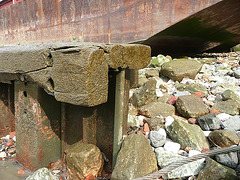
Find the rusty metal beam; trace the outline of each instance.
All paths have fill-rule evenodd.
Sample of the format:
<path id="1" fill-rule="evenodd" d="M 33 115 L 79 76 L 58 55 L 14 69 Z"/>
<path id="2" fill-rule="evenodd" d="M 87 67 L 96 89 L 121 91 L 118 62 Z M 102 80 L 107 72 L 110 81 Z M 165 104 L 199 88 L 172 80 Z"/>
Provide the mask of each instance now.
<path id="1" fill-rule="evenodd" d="M 222 1 L 223 0 L 204 0 L 198 1 L 180 0 L 127 0 L 97 0 L 93 1 L 89 0 L 41 0 L 36 1 L 28 0 L 24 0 L 20 2 L 0 10 L 0 45 L 24 43 L 67 41 L 103 42 L 108 43 L 126 43 L 144 40 L 189 16 L 205 8 Z"/>
<path id="2" fill-rule="evenodd" d="M 4 84 L 0 83 L 0 137 L 4 136 L 10 133 L 11 132 L 15 131 L 15 126 L 14 109 L 13 84 Z"/>
<path id="3" fill-rule="evenodd" d="M 48 95 L 43 89 L 36 85 L 31 83 L 15 82 L 15 117 L 16 121 L 17 153 L 17 160 L 23 165 L 27 168 L 31 170 L 35 170 L 41 167 L 48 166 L 50 162 L 54 162 L 61 158 L 61 153 L 61 111 L 61 104 L 55 100 L 52 96 Z"/>

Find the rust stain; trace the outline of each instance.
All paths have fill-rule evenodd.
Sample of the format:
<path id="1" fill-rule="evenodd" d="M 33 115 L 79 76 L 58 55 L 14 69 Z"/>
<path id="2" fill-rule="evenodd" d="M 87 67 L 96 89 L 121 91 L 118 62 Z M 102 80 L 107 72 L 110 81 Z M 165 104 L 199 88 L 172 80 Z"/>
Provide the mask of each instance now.
<path id="1" fill-rule="evenodd" d="M 101 0 L 92 1 L 88 0 L 83 0 L 78 3 L 76 1 L 68 0 L 40 0 L 36 1 L 26 0 L 19 4 L 22 5 L 15 4 L 10 12 L 10 6 L 0 12 L 0 17 L 9 17 L 8 20 L 3 19 L 4 26 L 0 26 L 0 44 L 9 44 L 24 43 L 39 42 L 62 41 L 72 41 L 73 36 L 74 37 L 84 38 L 84 41 L 102 42 L 109 43 L 128 43 L 134 41 L 139 41 L 148 38 L 151 34 L 155 34 L 173 24 L 209 6 L 221 1 L 222 0 L 204 0 L 199 3 L 187 0 L 182 1 L 176 0 L 171 1 L 163 0 L 130 1 L 122 0 L 103 1 Z M 11 16 L 11 12 L 19 12 L 19 16 Z"/>

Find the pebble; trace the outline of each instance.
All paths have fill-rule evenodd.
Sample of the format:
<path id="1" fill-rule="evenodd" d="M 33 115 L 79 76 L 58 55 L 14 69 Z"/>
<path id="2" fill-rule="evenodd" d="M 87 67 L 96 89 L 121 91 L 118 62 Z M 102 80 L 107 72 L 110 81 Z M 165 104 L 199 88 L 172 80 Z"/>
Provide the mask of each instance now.
<path id="1" fill-rule="evenodd" d="M 180 144 L 179 143 L 171 142 L 166 142 L 164 146 L 164 149 L 169 152 L 172 152 L 177 154 L 180 149 Z"/>
<path id="2" fill-rule="evenodd" d="M 7 155 L 5 152 L 0 152 L 0 158 L 5 158 Z"/>
<path id="3" fill-rule="evenodd" d="M 166 116 L 165 122 L 166 120 L 165 127 L 166 127 L 172 124 L 174 120 L 174 118 L 170 116 L 168 116 L 167 118 Z"/>
<path id="4" fill-rule="evenodd" d="M 152 146 L 156 148 L 159 147 L 163 146 L 165 144 L 166 140 L 166 135 L 167 135 L 165 130 L 162 128 L 161 128 L 157 131 L 150 131 L 149 136 L 150 141 Z"/>

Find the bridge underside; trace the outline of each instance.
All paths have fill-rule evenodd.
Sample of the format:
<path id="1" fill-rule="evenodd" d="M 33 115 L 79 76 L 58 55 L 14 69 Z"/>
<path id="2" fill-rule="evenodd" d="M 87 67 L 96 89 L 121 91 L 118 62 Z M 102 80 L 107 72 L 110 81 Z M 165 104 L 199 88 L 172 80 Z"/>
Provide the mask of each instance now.
<path id="1" fill-rule="evenodd" d="M 176 0 L 171 1 L 163 0 L 148 0 L 144 1 L 136 0 L 109 0 L 105 1 L 99 0 L 95 1 L 85 0 L 80 1 L 64 0 L 61 1 L 51 0 L 38 1 L 24 0 L 20 2 L 0 10 L 0 45 L 23 44 L 45 42 L 68 42 L 75 41 L 86 42 L 117 43 L 143 43 L 151 46 L 153 51 L 153 55 L 160 53 L 174 55 L 179 55 L 191 53 L 197 53 L 216 48 L 222 50 L 228 49 L 236 44 L 240 43 L 240 25 L 239 20 L 240 4 L 240 0 L 204 0 L 200 1 Z"/>

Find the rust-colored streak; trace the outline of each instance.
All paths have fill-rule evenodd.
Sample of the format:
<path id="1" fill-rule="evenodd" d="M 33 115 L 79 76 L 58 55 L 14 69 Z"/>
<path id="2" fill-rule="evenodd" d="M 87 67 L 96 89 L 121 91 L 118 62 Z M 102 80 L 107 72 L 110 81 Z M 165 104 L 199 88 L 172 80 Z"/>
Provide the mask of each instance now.
<path id="1" fill-rule="evenodd" d="M 119 42 L 126 43 L 146 39 L 152 35 L 189 16 L 190 15 L 218 2 L 222 0 L 204 0 L 198 3 L 194 1 L 184 0 L 175 0 L 171 1 L 165 0 L 148 0 L 144 1 L 132 0 L 98 0 L 94 1 L 90 0 L 84 0 L 80 1 L 74 0 L 40 0 L 38 1 L 26 0 L 18 3 L 13 6 L 0 10 L 0 38 L 0 45 L 22 43 L 60 41 L 70 41 L 74 40 L 100 42 Z M 9 16 L 14 12 L 17 16 Z"/>
<path id="2" fill-rule="evenodd" d="M 1 84 L 0 91 L 0 137 L 1 137 L 10 133 L 11 132 L 15 131 L 15 120 L 14 116 L 13 97 L 13 86 L 8 84 Z"/>

